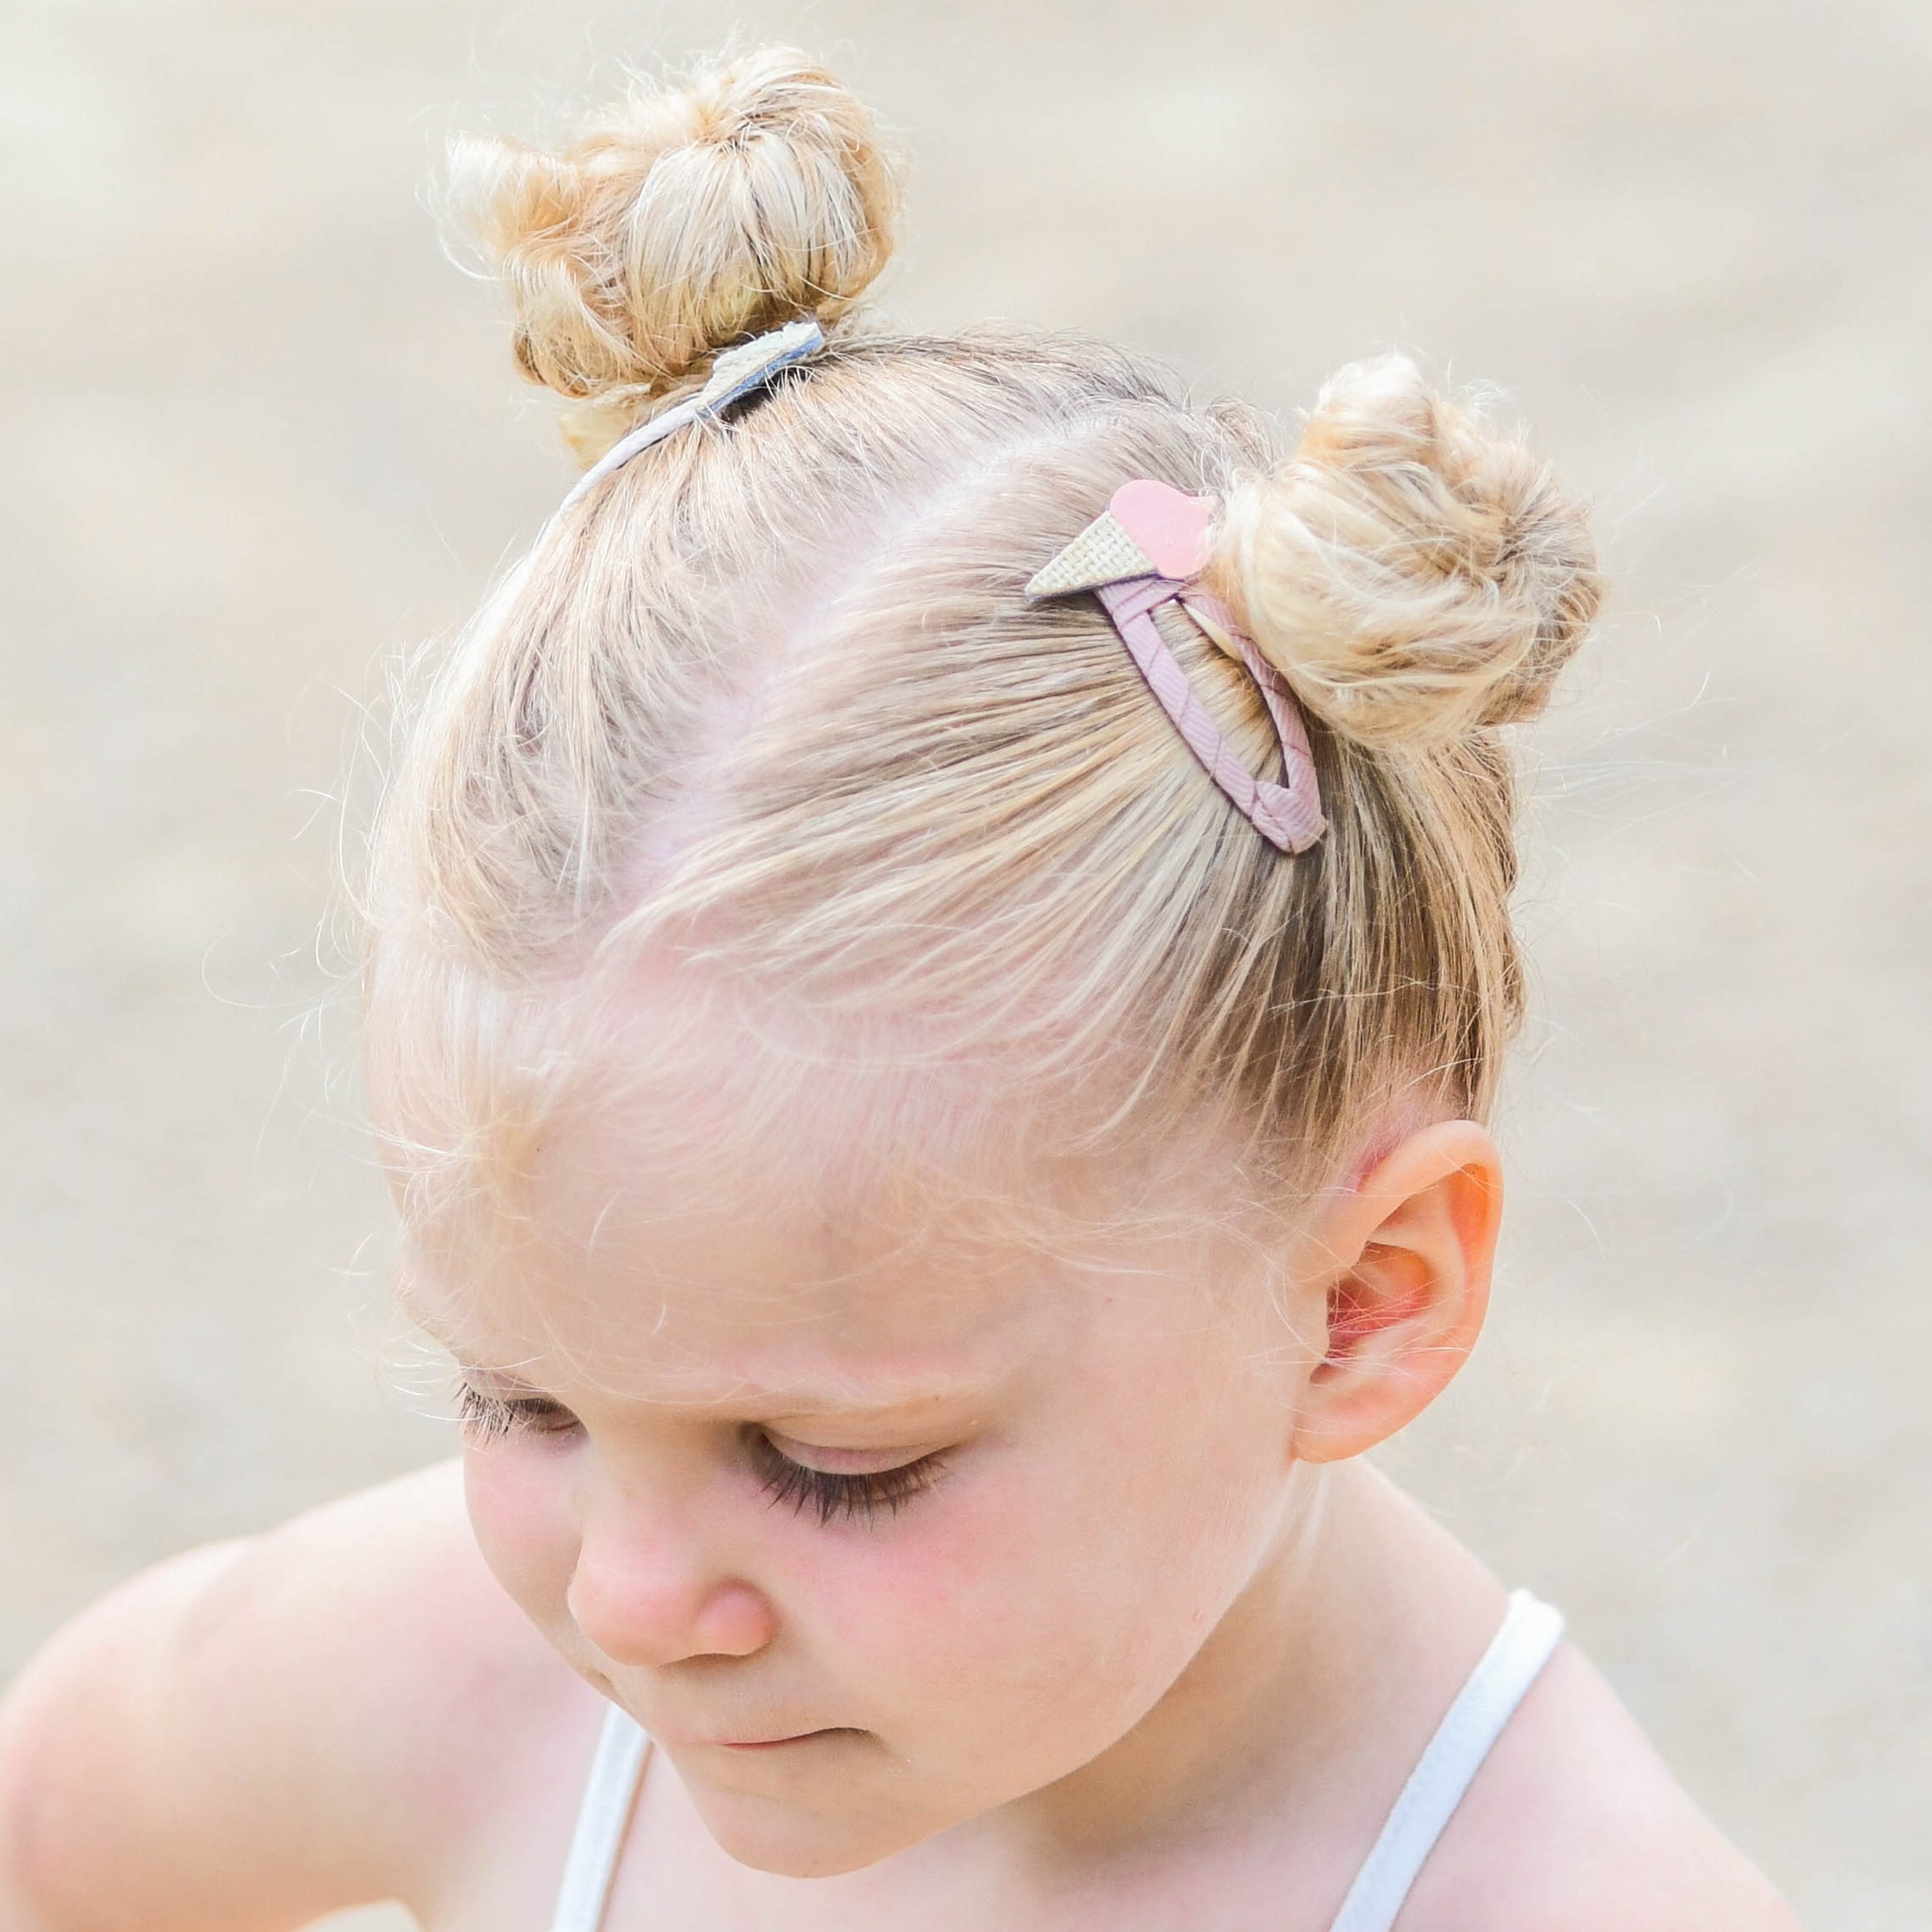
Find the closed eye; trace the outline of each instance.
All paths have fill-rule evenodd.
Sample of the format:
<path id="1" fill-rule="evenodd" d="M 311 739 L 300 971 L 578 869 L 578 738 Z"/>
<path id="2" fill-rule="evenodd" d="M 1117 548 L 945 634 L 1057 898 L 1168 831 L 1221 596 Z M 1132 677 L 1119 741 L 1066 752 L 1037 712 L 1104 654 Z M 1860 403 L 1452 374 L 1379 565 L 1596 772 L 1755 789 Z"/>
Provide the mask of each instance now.
<path id="1" fill-rule="evenodd" d="M 882 1513 L 894 1515 L 936 1482 L 945 1468 L 944 1452 L 933 1452 L 890 1468 L 861 1473 L 835 1472 L 810 1467 L 782 1452 L 763 1430 L 749 1431 L 747 1443 L 766 1492 L 774 1505 L 789 1505 L 795 1514 L 813 1510 L 823 1525 L 836 1518 L 869 1521 Z"/>
<path id="2" fill-rule="evenodd" d="M 569 1410 L 551 1399 L 539 1396 L 516 1397 L 493 1394 L 466 1381 L 458 1387 L 457 1415 L 466 1440 L 475 1444 L 487 1443 L 514 1434 L 564 1435 L 578 1427 L 577 1418 Z"/>
<path id="3" fill-rule="evenodd" d="M 747 1449 L 762 1488 L 774 1505 L 789 1505 L 795 1514 L 811 1511 L 823 1525 L 838 1519 L 869 1522 L 881 1514 L 895 1515 L 914 1498 L 935 1485 L 946 1468 L 945 1451 L 935 1451 L 883 1470 L 856 1472 L 827 1471 L 799 1461 L 780 1450 L 765 1430 L 753 1426 L 744 1431 Z M 457 1410 L 465 1442 L 478 1447 L 515 1435 L 563 1437 L 581 1426 L 574 1414 L 554 1399 L 538 1395 L 499 1395 L 466 1381 L 459 1385 Z"/>

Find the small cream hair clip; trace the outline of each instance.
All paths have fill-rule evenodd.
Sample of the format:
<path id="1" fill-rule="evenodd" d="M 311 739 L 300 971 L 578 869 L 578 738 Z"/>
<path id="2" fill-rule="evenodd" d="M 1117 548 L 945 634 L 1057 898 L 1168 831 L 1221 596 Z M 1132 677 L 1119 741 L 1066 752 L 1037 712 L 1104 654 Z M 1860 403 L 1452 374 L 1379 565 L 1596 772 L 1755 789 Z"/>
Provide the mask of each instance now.
<path id="1" fill-rule="evenodd" d="M 809 357 L 823 346 L 826 337 L 815 318 L 799 319 L 720 353 L 715 359 L 708 380 L 700 392 L 644 423 L 617 441 L 578 480 L 559 509 L 560 515 L 602 480 L 645 449 L 700 419 L 713 415 L 768 382 L 782 369 Z"/>
<path id="2" fill-rule="evenodd" d="M 1091 591 L 1102 605 L 1150 690 L 1213 782 L 1272 844 L 1292 856 L 1309 849 L 1326 831 L 1315 768 L 1300 710 L 1286 681 L 1238 627 L 1226 605 L 1197 584 L 1208 559 L 1208 535 L 1219 505 L 1151 479 L 1137 478 L 1121 485 L 1104 512 L 1053 557 L 1028 583 L 1026 596 L 1037 601 Z M 1262 693 L 1281 746 L 1284 783 L 1255 777 L 1230 745 L 1161 635 L 1153 613 L 1169 602 L 1178 603 L 1215 645 L 1243 664 Z"/>

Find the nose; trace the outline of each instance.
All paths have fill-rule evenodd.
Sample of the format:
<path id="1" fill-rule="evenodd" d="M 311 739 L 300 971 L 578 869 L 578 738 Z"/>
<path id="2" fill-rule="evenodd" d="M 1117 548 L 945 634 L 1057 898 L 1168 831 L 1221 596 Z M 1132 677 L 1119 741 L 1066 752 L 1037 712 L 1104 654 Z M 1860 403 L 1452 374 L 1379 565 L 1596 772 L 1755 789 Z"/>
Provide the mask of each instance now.
<path id="1" fill-rule="evenodd" d="M 608 1660 L 625 1666 L 658 1668 L 700 1656 L 745 1657 L 765 1648 L 776 1633 L 775 1612 L 763 1592 L 713 1558 L 700 1530 L 631 1499 L 613 1499 L 586 1522 L 565 1602 L 579 1632 Z"/>

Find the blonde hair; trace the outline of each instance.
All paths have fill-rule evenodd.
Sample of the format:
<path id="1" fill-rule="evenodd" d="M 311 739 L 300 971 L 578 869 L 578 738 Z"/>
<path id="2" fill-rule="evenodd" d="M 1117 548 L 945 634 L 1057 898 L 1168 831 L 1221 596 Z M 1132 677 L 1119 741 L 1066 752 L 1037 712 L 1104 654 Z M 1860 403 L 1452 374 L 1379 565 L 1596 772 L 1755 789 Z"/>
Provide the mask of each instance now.
<path id="1" fill-rule="evenodd" d="M 1115 1122 L 1207 1109 L 1232 1126 L 1272 1186 L 1331 1180 L 1402 1110 L 1484 1115 L 1522 997 L 1509 903 L 1515 875 L 1513 770 L 1496 729 L 1539 712 L 1602 596 L 1583 513 L 1530 451 L 1393 356 L 1340 372 L 1322 392 L 1290 451 L 1245 407 L 1194 407 L 1160 367 L 1104 343 L 1010 329 L 894 335 L 853 309 L 890 252 L 894 179 L 864 106 L 803 56 L 774 50 L 705 68 L 679 90 L 643 85 L 560 154 L 487 139 L 454 151 L 452 192 L 511 293 L 520 367 L 568 398 L 584 459 L 700 386 L 716 353 L 755 332 L 808 314 L 828 328 L 828 348 L 723 420 L 684 428 L 604 481 L 552 526 L 452 654 L 414 725 L 377 836 L 370 1000 L 387 1045 L 462 1091 L 454 1135 L 502 1148 L 506 1081 L 534 1094 L 570 1055 L 503 1047 L 504 1033 L 580 979 L 655 950 L 857 1030 L 914 1022 L 948 1045 L 1104 1093 Z M 1257 834 L 1191 758 L 1093 599 L 1029 606 L 1026 580 L 1137 475 L 1222 499 L 1209 577 L 1304 707 L 1330 830 L 1306 856 L 1288 859 Z M 1252 770 L 1278 754 L 1261 698 L 1242 670 L 1170 609 L 1167 640 Z"/>

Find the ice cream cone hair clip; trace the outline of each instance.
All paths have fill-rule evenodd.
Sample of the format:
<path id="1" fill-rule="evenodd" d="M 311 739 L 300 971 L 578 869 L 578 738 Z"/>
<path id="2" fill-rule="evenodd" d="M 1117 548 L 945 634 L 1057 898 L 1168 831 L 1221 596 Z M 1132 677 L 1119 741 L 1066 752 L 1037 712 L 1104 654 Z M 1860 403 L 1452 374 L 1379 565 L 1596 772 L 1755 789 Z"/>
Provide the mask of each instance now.
<path id="1" fill-rule="evenodd" d="M 1326 830 L 1312 758 L 1298 706 L 1285 680 L 1236 625 L 1226 606 L 1197 584 L 1208 559 L 1208 535 L 1217 506 L 1144 477 L 1125 483 L 1113 493 L 1108 509 L 1045 565 L 1027 584 L 1026 596 L 1033 601 L 1090 592 L 1099 599 L 1153 694 L 1213 782 L 1272 844 L 1292 856 L 1309 849 Z M 1159 633 L 1153 613 L 1167 602 L 1178 602 L 1207 636 L 1244 664 L 1260 689 L 1277 732 L 1283 760 L 1283 782 L 1261 778 L 1249 771 L 1221 731 Z"/>

